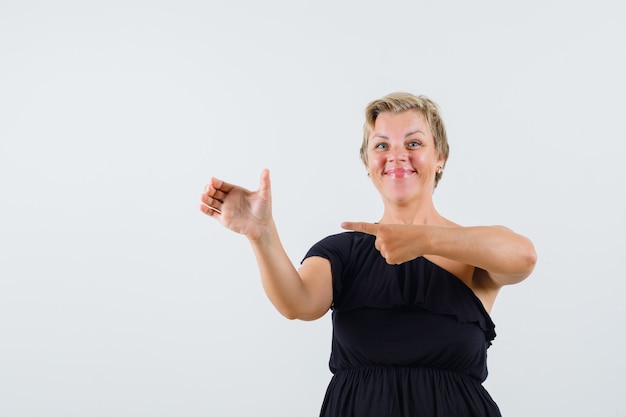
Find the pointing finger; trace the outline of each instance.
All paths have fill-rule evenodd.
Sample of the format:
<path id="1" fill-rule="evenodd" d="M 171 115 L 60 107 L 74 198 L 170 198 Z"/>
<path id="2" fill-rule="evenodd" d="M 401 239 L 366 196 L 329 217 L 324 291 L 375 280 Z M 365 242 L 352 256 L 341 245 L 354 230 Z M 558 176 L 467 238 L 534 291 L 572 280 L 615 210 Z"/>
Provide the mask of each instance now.
<path id="1" fill-rule="evenodd" d="M 361 232 L 376 236 L 379 227 L 377 224 L 364 222 L 344 222 L 340 225 L 343 229 Z"/>

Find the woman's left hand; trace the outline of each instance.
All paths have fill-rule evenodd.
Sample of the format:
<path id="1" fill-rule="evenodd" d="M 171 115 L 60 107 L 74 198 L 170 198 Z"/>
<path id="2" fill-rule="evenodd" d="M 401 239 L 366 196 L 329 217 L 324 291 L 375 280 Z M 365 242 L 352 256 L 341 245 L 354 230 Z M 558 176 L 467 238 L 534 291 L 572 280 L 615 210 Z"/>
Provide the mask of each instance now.
<path id="1" fill-rule="evenodd" d="M 388 264 L 400 264 L 417 258 L 422 255 L 426 254 L 427 246 L 426 235 L 423 229 L 429 226 L 393 224 L 379 224 L 363 222 L 345 222 L 340 226 L 347 230 L 357 231 L 369 234 L 376 237 L 375 246 L 386 260 Z"/>

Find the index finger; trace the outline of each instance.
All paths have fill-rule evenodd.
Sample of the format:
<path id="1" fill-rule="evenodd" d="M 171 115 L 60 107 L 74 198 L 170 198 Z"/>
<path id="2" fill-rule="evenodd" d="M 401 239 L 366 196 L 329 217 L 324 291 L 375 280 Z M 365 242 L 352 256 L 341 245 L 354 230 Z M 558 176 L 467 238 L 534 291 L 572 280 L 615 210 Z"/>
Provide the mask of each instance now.
<path id="1" fill-rule="evenodd" d="M 376 236 L 379 226 L 378 224 L 365 222 L 343 222 L 341 225 L 342 228 L 348 230 L 357 231 L 365 233 Z"/>
<path id="2" fill-rule="evenodd" d="M 220 179 L 213 177 L 210 180 L 209 184 L 205 187 L 205 191 L 210 186 L 212 186 L 215 190 L 219 190 L 225 193 L 227 193 L 233 189 L 234 187 L 233 185 L 226 182 Z"/>

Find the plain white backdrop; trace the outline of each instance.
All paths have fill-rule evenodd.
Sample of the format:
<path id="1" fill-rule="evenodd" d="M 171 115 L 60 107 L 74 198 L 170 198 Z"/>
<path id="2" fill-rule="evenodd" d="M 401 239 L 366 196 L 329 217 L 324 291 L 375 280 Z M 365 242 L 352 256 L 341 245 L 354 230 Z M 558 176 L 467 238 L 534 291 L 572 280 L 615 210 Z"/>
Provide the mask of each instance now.
<path id="1" fill-rule="evenodd" d="M 296 265 L 314 242 L 340 230 L 341 221 L 377 221 L 383 207 L 358 157 L 364 108 L 370 100 L 396 90 L 428 95 L 441 105 L 452 152 L 434 200 L 441 213 L 462 225 L 503 224 L 533 239 L 540 259 L 532 276 L 521 284 L 503 289 L 492 313 L 498 335 L 489 351 L 489 376 L 485 384 L 505 416 L 626 416 L 626 316 L 624 188 L 626 65 L 624 12 L 620 1 L 301 1 L 0 1 L 0 413 L 3 417 L 78 416 L 317 416 L 329 378 L 330 314 L 315 322 L 288 321 L 277 313 L 264 295 L 248 242 L 199 212 L 199 196 L 211 175 L 255 189 L 263 167 L 271 170 L 275 217 L 286 249 Z"/>

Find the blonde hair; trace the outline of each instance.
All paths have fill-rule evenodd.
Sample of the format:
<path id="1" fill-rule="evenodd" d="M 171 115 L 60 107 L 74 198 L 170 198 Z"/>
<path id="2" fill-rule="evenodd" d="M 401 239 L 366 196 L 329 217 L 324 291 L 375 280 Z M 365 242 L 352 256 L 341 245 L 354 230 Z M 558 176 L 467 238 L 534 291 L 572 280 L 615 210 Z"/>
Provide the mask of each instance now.
<path id="1" fill-rule="evenodd" d="M 365 117 L 363 141 L 360 151 L 360 156 L 366 167 L 368 166 L 367 151 L 370 136 L 374 127 L 375 122 L 379 114 L 387 112 L 396 113 L 412 110 L 417 111 L 425 118 L 429 126 L 434 139 L 435 150 L 437 155 L 443 157 L 444 163 L 444 167 L 448 158 L 449 152 L 449 148 L 445 126 L 441 116 L 439 106 L 433 101 L 427 97 L 422 95 L 418 96 L 408 93 L 402 92 L 394 92 L 369 103 L 365 110 Z M 435 187 L 436 187 L 443 173 L 438 171 L 435 176 Z"/>

